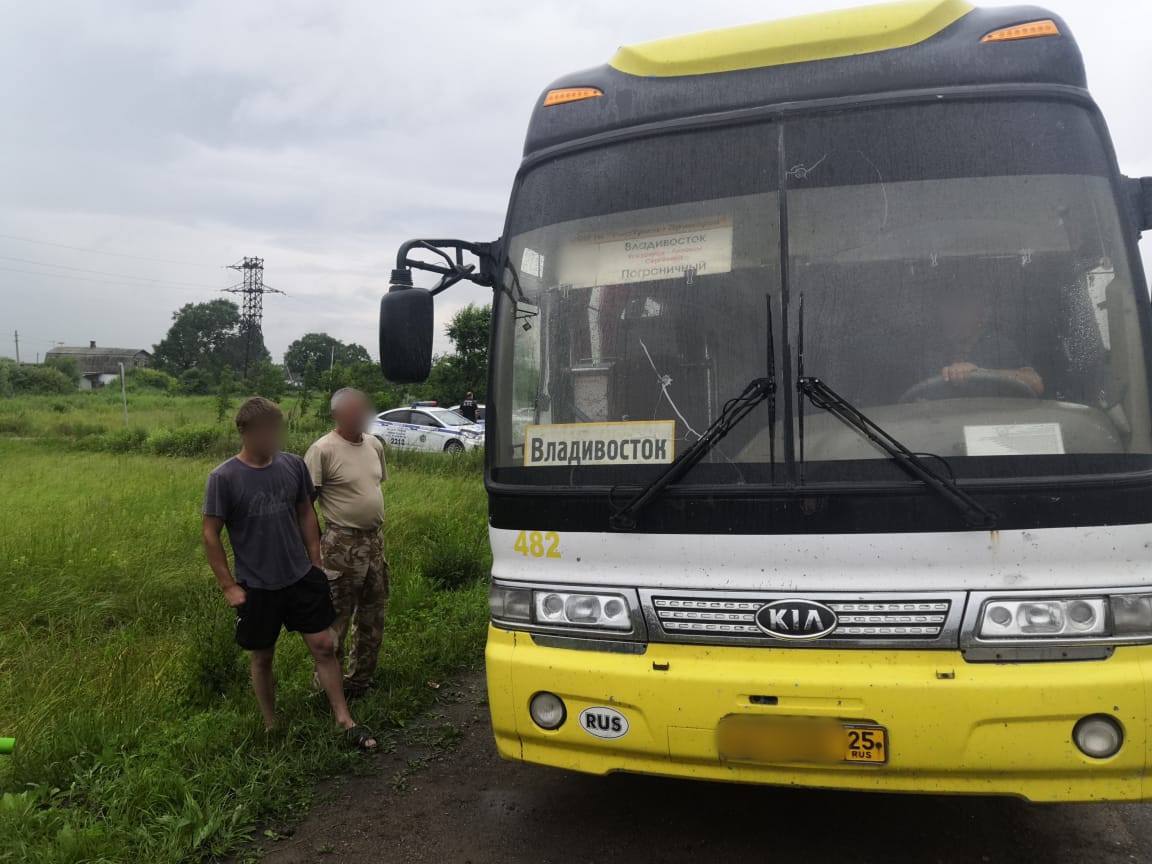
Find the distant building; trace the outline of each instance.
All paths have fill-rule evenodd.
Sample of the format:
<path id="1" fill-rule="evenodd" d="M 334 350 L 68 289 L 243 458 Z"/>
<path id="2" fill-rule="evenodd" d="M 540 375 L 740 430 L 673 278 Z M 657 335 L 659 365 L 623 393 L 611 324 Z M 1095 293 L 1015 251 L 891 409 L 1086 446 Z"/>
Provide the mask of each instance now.
<path id="1" fill-rule="evenodd" d="M 92 340 L 87 347 L 76 347 L 62 346 L 54 348 L 46 354 L 45 361 L 49 362 L 54 358 L 60 359 L 69 358 L 75 362 L 79 375 L 78 387 L 83 390 L 98 389 L 119 378 L 121 363 L 126 371 L 149 366 L 152 354 L 142 349 L 100 347 Z"/>

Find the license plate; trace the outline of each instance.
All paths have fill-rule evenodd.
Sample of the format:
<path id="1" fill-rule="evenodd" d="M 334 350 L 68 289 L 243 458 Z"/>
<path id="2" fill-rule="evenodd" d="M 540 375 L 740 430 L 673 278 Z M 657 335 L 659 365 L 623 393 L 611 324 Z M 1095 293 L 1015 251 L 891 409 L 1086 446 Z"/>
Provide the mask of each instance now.
<path id="1" fill-rule="evenodd" d="M 717 732 L 719 754 L 722 760 L 764 763 L 831 763 L 882 764 L 888 761 L 887 728 L 878 725 L 854 723 L 816 718 L 777 718 L 734 715 L 721 720 Z"/>

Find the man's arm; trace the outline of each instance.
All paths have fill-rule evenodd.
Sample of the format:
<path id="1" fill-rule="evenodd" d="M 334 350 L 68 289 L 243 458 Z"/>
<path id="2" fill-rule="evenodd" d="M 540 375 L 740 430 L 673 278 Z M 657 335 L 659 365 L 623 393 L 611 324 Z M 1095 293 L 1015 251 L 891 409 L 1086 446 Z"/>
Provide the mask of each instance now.
<path id="1" fill-rule="evenodd" d="M 963 383 L 969 380 L 973 373 L 980 372 L 990 373 L 1008 379 L 1014 380 L 1027 385 L 1039 398 L 1043 395 L 1045 387 L 1042 378 L 1034 368 L 1026 366 L 1020 368 L 986 369 L 969 362 L 962 362 L 952 364 L 942 370 L 942 377 L 947 381 L 958 383 Z"/>
<path id="2" fill-rule="evenodd" d="M 202 524 L 202 538 L 207 560 L 229 605 L 236 608 L 246 601 L 246 594 L 243 588 L 236 583 L 230 569 L 227 556 L 221 538 L 221 533 L 224 526 L 223 520 L 218 517 L 205 515 Z"/>
<path id="3" fill-rule="evenodd" d="M 322 562 L 319 526 L 312 500 L 298 501 L 297 508 L 297 518 L 301 533 L 311 561 L 314 566 L 322 569 Z"/>

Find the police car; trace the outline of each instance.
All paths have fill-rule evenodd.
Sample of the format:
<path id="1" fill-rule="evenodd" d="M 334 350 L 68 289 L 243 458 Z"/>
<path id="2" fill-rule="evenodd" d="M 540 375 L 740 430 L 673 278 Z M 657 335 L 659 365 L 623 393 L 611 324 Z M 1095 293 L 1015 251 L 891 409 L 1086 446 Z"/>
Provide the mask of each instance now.
<path id="1" fill-rule="evenodd" d="M 477 403 L 476 407 L 477 409 L 477 418 L 476 423 L 482 426 L 484 425 L 486 408 L 485 404 L 481 403 Z M 448 410 L 460 413 L 461 405 L 453 405 Z"/>
<path id="2" fill-rule="evenodd" d="M 453 410 L 418 404 L 408 408 L 391 409 L 378 415 L 372 425 L 372 434 L 390 446 L 423 451 L 457 453 L 483 446 L 484 427 L 480 424 L 474 424 Z"/>

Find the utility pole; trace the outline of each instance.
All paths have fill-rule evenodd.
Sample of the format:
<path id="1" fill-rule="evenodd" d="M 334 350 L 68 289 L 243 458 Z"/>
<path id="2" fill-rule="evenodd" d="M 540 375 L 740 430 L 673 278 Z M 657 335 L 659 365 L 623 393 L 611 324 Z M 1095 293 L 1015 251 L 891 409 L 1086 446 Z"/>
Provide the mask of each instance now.
<path id="1" fill-rule="evenodd" d="M 17 365 L 21 364 L 20 363 L 20 359 L 19 338 L 18 330 L 14 330 L 15 350 L 15 356 Z"/>
<path id="2" fill-rule="evenodd" d="M 247 382 L 252 345 L 253 333 L 262 334 L 262 317 L 263 295 L 273 293 L 282 294 L 286 292 L 264 285 L 263 274 L 264 259 L 256 257 L 245 257 L 240 261 L 228 267 L 243 273 L 243 282 L 222 290 L 226 293 L 242 294 L 242 308 L 240 325 L 244 340 L 244 353 L 243 378 Z"/>

